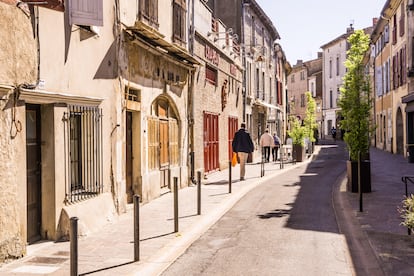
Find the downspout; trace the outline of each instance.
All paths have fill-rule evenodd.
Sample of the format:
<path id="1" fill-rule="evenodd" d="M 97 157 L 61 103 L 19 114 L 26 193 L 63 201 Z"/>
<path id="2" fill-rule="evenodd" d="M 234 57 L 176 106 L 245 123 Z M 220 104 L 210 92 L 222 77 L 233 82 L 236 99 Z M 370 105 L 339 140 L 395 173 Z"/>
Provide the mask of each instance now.
<path id="1" fill-rule="evenodd" d="M 242 63 L 243 72 L 242 95 L 242 99 L 243 103 L 242 108 L 243 106 L 242 117 L 242 122 L 246 123 L 246 99 L 247 95 L 246 78 L 246 64 L 245 49 L 244 47 L 241 47 Z M 245 25 L 244 20 L 245 13 L 244 6 L 244 0 L 242 0 L 241 3 L 241 14 L 242 12 L 241 19 L 241 43 L 245 44 L 245 40 L 244 29 Z"/>
<path id="2" fill-rule="evenodd" d="M 190 107 L 190 112 L 188 120 L 189 132 L 189 143 L 190 149 L 189 147 L 190 153 L 189 155 L 190 159 L 190 177 L 189 182 L 194 184 L 196 183 L 195 174 L 195 165 L 194 142 L 194 82 L 193 73 L 195 73 L 195 70 L 189 70 L 189 88 L 188 86 L 189 92 L 189 102 L 188 106 Z M 194 56 L 195 26 L 194 22 L 195 18 L 195 0 L 192 0 L 191 5 L 192 5 L 191 10 L 191 20 L 190 29 L 189 48 L 191 56 Z"/>

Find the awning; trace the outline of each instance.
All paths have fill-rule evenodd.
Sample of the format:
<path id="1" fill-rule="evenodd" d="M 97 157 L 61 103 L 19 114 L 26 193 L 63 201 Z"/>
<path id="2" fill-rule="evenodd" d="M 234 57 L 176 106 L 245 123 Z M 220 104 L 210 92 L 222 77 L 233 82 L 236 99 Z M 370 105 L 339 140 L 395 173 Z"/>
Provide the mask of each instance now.
<path id="1" fill-rule="evenodd" d="M 24 100 L 29 103 L 41 104 L 54 103 L 78 104 L 81 104 L 97 106 L 105 99 L 99 98 L 84 96 L 62 93 L 45 91 L 44 90 L 20 88 L 20 99 Z"/>
<path id="2" fill-rule="evenodd" d="M 50 0 L 46 1 L 32 0 L 22 0 L 22 2 L 33 5 L 38 5 L 38 6 L 47 8 L 63 12 L 65 9 L 64 4 L 64 0 Z"/>
<path id="3" fill-rule="evenodd" d="M 409 93 L 409 94 L 402 97 L 401 96 L 402 103 L 409 103 L 414 101 L 414 92 L 413 92 Z"/>
<path id="4" fill-rule="evenodd" d="M 127 30 L 131 31 L 137 35 L 142 37 L 147 43 L 151 44 L 155 47 L 159 47 L 165 50 L 171 55 L 175 57 L 182 62 L 191 64 L 196 65 L 200 64 L 198 60 L 196 59 L 184 48 L 169 42 L 166 40 L 164 35 L 160 33 L 155 29 L 139 21 L 137 21 L 134 26 L 127 28 Z"/>

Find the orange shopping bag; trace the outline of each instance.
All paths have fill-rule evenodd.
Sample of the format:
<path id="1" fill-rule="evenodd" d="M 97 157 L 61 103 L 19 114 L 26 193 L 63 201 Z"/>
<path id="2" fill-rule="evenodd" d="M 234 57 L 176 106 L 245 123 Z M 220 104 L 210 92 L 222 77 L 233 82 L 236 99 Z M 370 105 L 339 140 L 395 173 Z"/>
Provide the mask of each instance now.
<path id="1" fill-rule="evenodd" d="M 237 153 L 234 152 L 232 158 L 232 164 L 233 168 L 238 162 L 237 159 Z"/>

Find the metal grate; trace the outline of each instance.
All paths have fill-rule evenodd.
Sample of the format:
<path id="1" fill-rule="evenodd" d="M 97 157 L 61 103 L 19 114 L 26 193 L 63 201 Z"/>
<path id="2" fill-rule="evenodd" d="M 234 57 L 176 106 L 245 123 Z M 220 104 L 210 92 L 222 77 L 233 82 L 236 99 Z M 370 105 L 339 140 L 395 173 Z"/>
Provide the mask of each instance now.
<path id="1" fill-rule="evenodd" d="M 95 107 L 78 106 L 70 105 L 64 115 L 65 129 L 65 148 L 66 162 L 65 167 L 68 171 L 66 173 L 66 202 L 71 203 L 95 196 L 103 192 L 103 179 L 102 144 L 102 109 Z"/>

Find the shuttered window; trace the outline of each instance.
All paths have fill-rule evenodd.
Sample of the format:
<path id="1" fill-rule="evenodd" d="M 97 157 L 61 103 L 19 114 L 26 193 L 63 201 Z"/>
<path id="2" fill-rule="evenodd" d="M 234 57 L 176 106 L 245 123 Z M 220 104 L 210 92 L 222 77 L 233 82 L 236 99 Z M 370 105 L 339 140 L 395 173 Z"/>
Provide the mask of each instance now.
<path id="1" fill-rule="evenodd" d="M 184 0 L 175 0 L 173 6 L 173 33 L 174 37 L 173 37 L 175 42 L 179 41 L 180 42 L 185 42 L 186 36 L 185 37 L 186 13 L 186 1 Z"/>
<path id="2" fill-rule="evenodd" d="M 158 28 L 158 0 L 139 0 L 139 18 L 140 20 L 145 22 L 149 25 L 155 28 Z"/>
<path id="3" fill-rule="evenodd" d="M 68 0 L 69 6 L 69 23 L 72 25 L 97 26 L 103 26 L 103 0 Z"/>
<path id="4" fill-rule="evenodd" d="M 178 165 L 179 163 L 179 133 L 178 124 L 176 120 L 170 118 L 169 123 L 169 138 L 170 158 L 170 164 L 173 165 Z"/>

